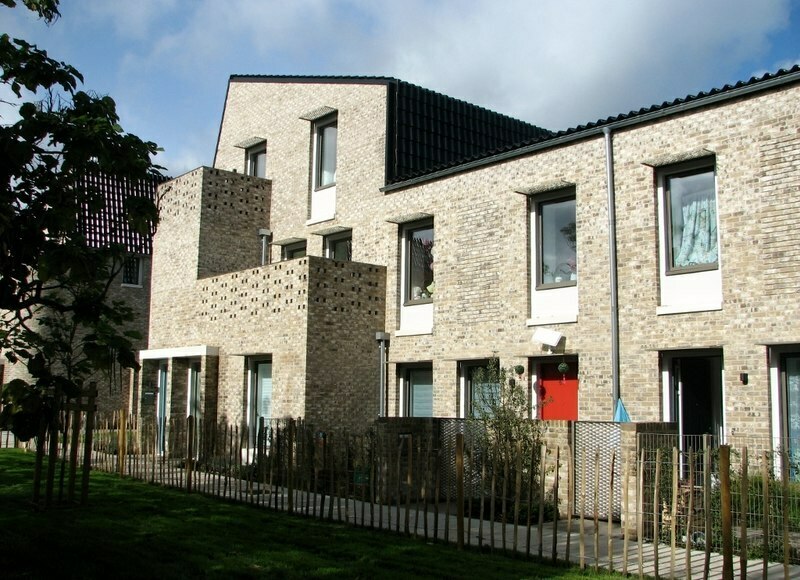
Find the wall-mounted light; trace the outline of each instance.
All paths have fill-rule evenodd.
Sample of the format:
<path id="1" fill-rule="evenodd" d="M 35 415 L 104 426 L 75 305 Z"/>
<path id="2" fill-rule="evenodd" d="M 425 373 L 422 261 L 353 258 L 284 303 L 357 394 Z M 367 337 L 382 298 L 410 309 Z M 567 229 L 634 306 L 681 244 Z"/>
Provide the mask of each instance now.
<path id="1" fill-rule="evenodd" d="M 563 336 L 560 332 L 551 329 L 541 328 L 537 328 L 534 332 L 532 338 L 533 341 L 538 342 L 548 347 L 548 349 L 552 354 L 552 349 L 558 345 Z"/>
<path id="2" fill-rule="evenodd" d="M 748 373 L 740 373 L 739 378 L 742 385 L 747 385 L 749 380 Z"/>

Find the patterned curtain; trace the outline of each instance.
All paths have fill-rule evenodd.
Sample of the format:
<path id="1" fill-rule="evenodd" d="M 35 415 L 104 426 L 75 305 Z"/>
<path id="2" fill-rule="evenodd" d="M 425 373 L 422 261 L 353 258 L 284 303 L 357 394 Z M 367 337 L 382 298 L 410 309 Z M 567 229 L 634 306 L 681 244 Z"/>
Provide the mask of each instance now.
<path id="1" fill-rule="evenodd" d="M 674 258 L 674 267 L 685 267 L 689 266 L 716 263 L 718 258 L 717 235 L 716 227 L 717 222 L 715 201 L 713 193 L 700 192 L 695 194 L 684 195 L 681 200 L 681 209 L 683 224 L 680 230 L 680 243 L 672 245 L 677 252 Z"/>

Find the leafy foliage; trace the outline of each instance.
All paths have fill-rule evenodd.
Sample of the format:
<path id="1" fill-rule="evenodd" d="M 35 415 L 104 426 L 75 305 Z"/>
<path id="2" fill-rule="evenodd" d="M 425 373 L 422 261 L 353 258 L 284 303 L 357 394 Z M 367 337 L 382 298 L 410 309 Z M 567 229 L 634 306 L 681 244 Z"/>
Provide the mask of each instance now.
<path id="1" fill-rule="evenodd" d="M 84 78 L 74 67 L 51 58 L 47 52 L 25 41 L 2 34 L 0 38 L 0 80 L 19 100 L 17 121 L 0 126 L 0 271 L 0 348 L 11 363 L 24 362 L 33 381 L 15 381 L 4 390 L 1 420 L 25 439 L 44 411 L 51 410 L 80 391 L 82 381 L 98 370 L 117 365 L 130 368 L 136 364 L 131 341 L 137 336 L 124 328 L 132 320 L 132 310 L 122 303 L 108 301 L 110 283 L 120 273 L 127 250 L 122 244 L 89 244 L 80 220 L 105 209 L 106 200 L 102 190 L 80 179 L 89 174 L 103 174 L 131 182 L 160 177 L 159 168 L 150 161 L 158 147 L 122 130 L 113 98 L 79 90 Z M 151 199 L 129 198 L 122 209 L 128 227 L 141 234 L 151 234 L 158 220 L 157 207 Z M 59 18 L 58 0 L 23 0 L 22 4 L 49 24 Z M 17 0 L 0 0 L 0 5 L 13 9 Z"/>
<path id="2" fill-rule="evenodd" d="M 538 473 L 541 427 L 540 422 L 529 419 L 528 394 L 523 376 L 524 368 L 507 369 L 499 366 L 498 359 L 491 359 L 486 367 L 476 369 L 472 377 L 473 395 L 476 399 L 473 403 L 474 417 L 470 420 L 479 425 L 478 432 L 483 434 L 485 448 L 489 455 L 489 463 L 498 470 L 496 475 L 504 489 L 511 489 L 516 476 L 517 460 L 521 452 L 522 471 L 535 479 Z"/>

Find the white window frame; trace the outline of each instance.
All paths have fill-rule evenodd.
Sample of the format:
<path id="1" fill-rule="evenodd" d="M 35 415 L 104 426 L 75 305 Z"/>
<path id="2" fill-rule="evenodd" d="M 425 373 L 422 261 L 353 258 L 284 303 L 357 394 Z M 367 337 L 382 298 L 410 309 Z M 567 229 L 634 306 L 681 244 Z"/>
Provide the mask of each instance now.
<path id="1" fill-rule="evenodd" d="M 336 213 L 336 188 L 339 150 L 338 135 L 338 114 L 333 114 L 314 121 L 312 125 L 312 164 L 311 187 L 309 217 L 307 225 L 335 219 Z M 336 127 L 333 180 L 329 182 L 322 183 L 322 158 L 325 152 L 325 147 L 330 147 L 323 142 L 325 128 Z"/>
<path id="2" fill-rule="evenodd" d="M 268 355 L 253 356 L 248 358 L 247 404 L 247 422 L 251 429 L 258 427 L 257 421 L 260 416 L 257 416 L 257 398 L 261 397 L 260 387 L 257 383 L 259 365 L 268 364 L 270 367 L 271 392 L 270 415 L 274 415 L 274 373 L 272 357 Z M 272 417 L 265 417 L 268 419 Z"/>
<path id="3" fill-rule="evenodd" d="M 769 387 L 771 407 L 771 428 L 772 444 L 774 449 L 785 449 L 788 436 L 786 423 L 789 418 L 789 411 L 786 407 L 787 401 L 787 386 L 785 382 L 784 369 L 782 365 L 784 356 L 800 353 L 800 344 L 783 344 L 768 346 L 769 364 Z M 782 455 L 777 453 L 774 469 L 775 476 L 780 475 Z"/>
<path id="4" fill-rule="evenodd" d="M 202 368 L 200 359 L 188 360 L 186 399 L 186 416 L 194 416 L 196 420 L 202 415 L 203 403 L 202 380 Z"/>
<path id="5" fill-rule="evenodd" d="M 313 181 L 315 190 L 325 189 L 336 185 L 336 174 L 338 162 L 338 120 L 336 115 L 314 122 L 314 177 Z M 322 176 L 323 166 L 322 160 L 327 150 L 331 147 L 331 143 L 324 140 L 325 130 L 331 128 L 336 129 L 336 136 L 333 143 L 334 150 L 333 155 L 334 164 L 333 173 L 333 179 L 328 182 L 323 182 Z"/>
<path id="6" fill-rule="evenodd" d="M 410 282 L 410 257 L 411 237 L 413 232 L 430 228 L 433 232 L 433 251 L 435 264 L 435 225 L 433 217 L 412 222 L 402 223 L 400 231 L 400 270 L 398 294 L 400 305 L 400 327 L 396 333 L 397 336 L 429 334 L 433 333 L 433 307 L 435 292 L 434 288 L 434 296 L 430 296 L 415 298 L 411 296 L 412 290 Z M 436 278 L 434 274 L 433 282 L 434 286 Z"/>
<path id="7" fill-rule="evenodd" d="M 282 246 L 281 251 L 282 261 L 297 259 L 307 256 L 307 241 L 303 240 L 303 241 L 296 242 L 288 244 Z M 292 253 L 303 250 L 303 256 L 290 256 Z"/>
<path id="8" fill-rule="evenodd" d="M 352 261 L 352 230 L 347 230 L 349 231 L 329 235 L 324 238 L 325 257 L 331 259 L 335 259 L 335 245 L 346 240 L 350 242 L 350 256 L 344 261 Z"/>
<path id="9" fill-rule="evenodd" d="M 435 416 L 435 387 L 433 379 L 433 371 L 432 364 L 415 363 L 399 367 L 398 375 L 400 408 L 399 416 L 406 417 L 421 417 L 426 418 Z M 431 373 L 431 415 L 416 416 L 412 414 L 413 406 L 412 393 L 414 385 L 411 378 L 412 374 L 418 371 L 427 371 Z"/>
<path id="10" fill-rule="evenodd" d="M 485 359 L 468 360 L 459 362 L 459 418 L 465 419 L 475 417 L 474 398 L 474 392 L 475 386 L 472 382 L 472 375 L 477 368 L 487 368 L 493 359 L 487 358 Z M 499 370 L 499 361 L 496 362 Z"/>
<path id="11" fill-rule="evenodd" d="M 530 298 L 531 310 L 527 325 L 533 326 L 576 322 L 578 317 L 578 278 L 550 282 L 546 282 L 542 279 L 541 218 L 541 207 L 546 204 L 569 199 L 575 200 L 576 225 L 576 235 L 580 234 L 577 228 L 578 218 L 578 199 L 576 189 L 571 187 L 529 196 L 530 232 L 530 253 L 531 259 Z M 576 248 L 576 272 L 580 259 Z"/>
<path id="12" fill-rule="evenodd" d="M 267 153 L 266 148 L 266 141 L 263 142 L 245 150 L 245 154 L 246 174 L 255 177 L 266 178 L 266 157 Z M 257 158 L 263 155 L 263 175 L 259 175 L 258 168 Z"/>
<path id="13" fill-rule="evenodd" d="M 658 211 L 659 267 L 659 304 L 656 311 L 657 315 L 722 310 L 722 261 L 720 237 L 719 201 L 717 175 L 714 157 L 705 157 L 690 161 L 658 168 L 656 174 Z M 714 196 L 716 209 L 717 263 L 677 269 L 671 267 L 671 229 L 667 185 L 669 178 L 677 176 L 702 173 L 704 169 L 714 173 Z"/>

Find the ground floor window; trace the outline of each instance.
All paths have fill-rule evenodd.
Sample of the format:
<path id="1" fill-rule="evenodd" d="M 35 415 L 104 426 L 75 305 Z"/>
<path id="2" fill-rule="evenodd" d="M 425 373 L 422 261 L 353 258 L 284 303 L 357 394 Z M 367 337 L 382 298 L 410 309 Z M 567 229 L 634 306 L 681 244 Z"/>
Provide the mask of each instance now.
<path id="1" fill-rule="evenodd" d="M 782 403 L 781 407 L 782 413 L 781 422 L 783 426 L 783 439 L 781 447 L 786 449 L 789 455 L 793 478 L 797 477 L 797 463 L 800 458 L 800 352 L 787 352 L 780 355 L 779 367 Z"/>
<path id="2" fill-rule="evenodd" d="M 432 366 L 427 366 L 415 366 L 402 369 L 400 379 L 403 402 L 406 416 L 413 417 L 433 417 L 433 393 Z"/>
<path id="3" fill-rule="evenodd" d="M 191 416 L 196 419 L 200 418 L 201 414 L 200 374 L 201 370 L 200 362 L 192 362 L 189 366 L 188 376 L 187 403 L 187 416 Z"/>
<path id="4" fill-rule="evenodd" d="M 461 402 L 460 407 L 461 411 L 460 415 L 463 419 L 469 417 L 478 418 L 489 416 L 498 403 L 500 394 L 499 373 L 499 364 L 497 360 L 485 359 L 473 361 L 467 361 L 460 363 Z"/>
<path id="5" fill-rule="evenodd" d="M 249 376 L 249 407 L 248 424 L 250 425 L 253 436 L 255 436 L 255 431 L 259 426 L 262 418 L 266 420 L 270 419 L 273 414 L 272 402 L 273 396 L 272 362 L 267 359 L 259 359 L 251 362 Z"/>
<path id="6" fill-rule="evenodd" d="M 156 414 L 158 435 L 157 438 L 157 450 L 159 454 L 165 453 L 167 419 L 169 414 L 168 400 L 169 396 L 168 365 L 166 361 L 159 364 L 156 393 Z"/>

